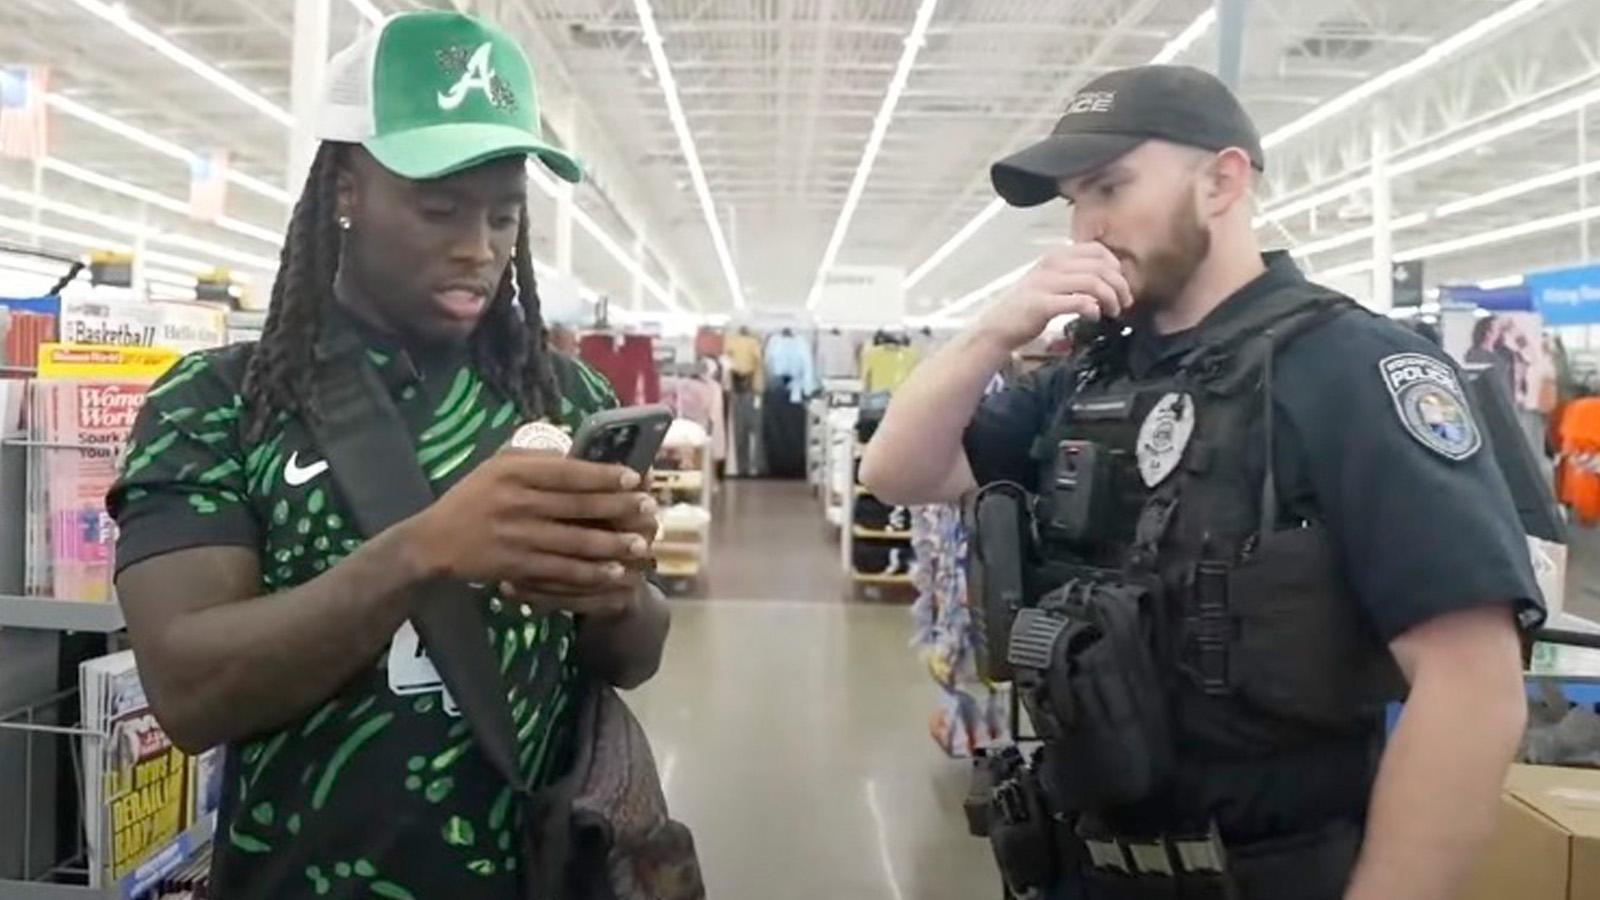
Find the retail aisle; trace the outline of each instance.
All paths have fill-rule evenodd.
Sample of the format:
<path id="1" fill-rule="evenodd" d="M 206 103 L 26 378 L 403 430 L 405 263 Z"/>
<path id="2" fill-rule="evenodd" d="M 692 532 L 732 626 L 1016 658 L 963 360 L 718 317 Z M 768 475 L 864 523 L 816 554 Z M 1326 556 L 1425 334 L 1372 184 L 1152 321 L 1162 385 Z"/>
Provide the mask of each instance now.
<path id="1" fill-rule="evenodd" d="M 672 808 L 696 833 L 710 897 L 770 900 L 966 900 L 1000 896 L 999 882 L 987 843 L 967 836 L 961 805 L 968 765 L 943 758 L 926 735 L 934 688 L 907 646 L 909 618 L 905 607 L 813 602 L 754 603 L 712 600 L 677 602 L 663 672 L 629 700 L 650 733 Z M 773 559 L 787 573 L 792 563 Z"/>
<path id="2" fill-rule="evenodd" d="M 845 583 L 837 542 L 837 531 L 827 527 L 818 501 L 804 482 L 727 479 L 721 483 L 714 511 L 712 557 L 705 596 L 725 600 L 791 600 L 817 602 L 837 602 L 844 598 Z"/>

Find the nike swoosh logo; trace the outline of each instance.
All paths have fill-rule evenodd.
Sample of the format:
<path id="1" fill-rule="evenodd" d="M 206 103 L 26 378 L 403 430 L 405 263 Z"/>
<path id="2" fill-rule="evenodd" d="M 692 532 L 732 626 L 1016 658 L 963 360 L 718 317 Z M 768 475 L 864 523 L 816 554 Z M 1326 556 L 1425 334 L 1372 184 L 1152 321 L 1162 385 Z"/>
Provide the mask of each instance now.
<path id="1" fill-rule="evenodd" d="M 324 472 L 329 468 L 329 463 L 325 460 L 303 467 L 298 464 L 298 451 L 291 455 L 285 466 L 284 473 L 284 480 L 290 487 L 298 487 L 304 485 Z"/>

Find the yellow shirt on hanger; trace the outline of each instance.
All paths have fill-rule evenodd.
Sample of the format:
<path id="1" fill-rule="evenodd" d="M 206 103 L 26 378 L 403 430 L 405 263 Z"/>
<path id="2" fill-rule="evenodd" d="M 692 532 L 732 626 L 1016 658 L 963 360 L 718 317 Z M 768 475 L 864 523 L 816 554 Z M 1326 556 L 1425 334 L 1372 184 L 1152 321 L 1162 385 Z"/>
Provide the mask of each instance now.
<path id="1" fill-rule="evenodd" d="M 753 389 L 759 392 L 764 389 L 764 373 L 762 345 L 754 336 L 746 334 L 730 334 L 726 336 L 724 352 L 727 359 L 729 373 L 751 378 Z"/>
<path id="2" fill-rule="evenodd" d="M 906 381 L 920 360 L 920 353 L 914 348 L 898 345 L 868 345 L 863 349 L 861 364 L 862 377 L 865 392 L 892 392 Z"/>

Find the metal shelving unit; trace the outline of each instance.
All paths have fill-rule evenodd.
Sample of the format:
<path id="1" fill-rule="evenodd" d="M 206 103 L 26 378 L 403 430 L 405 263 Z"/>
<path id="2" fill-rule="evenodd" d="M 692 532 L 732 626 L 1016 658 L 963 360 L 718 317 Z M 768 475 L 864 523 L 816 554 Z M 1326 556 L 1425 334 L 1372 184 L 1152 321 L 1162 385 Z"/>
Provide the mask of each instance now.
<path id="1" fill-rule="evenodd" d="M 0 595 L 0 628 L 12 628 L 35 631 L 112 634 L 126 627 L 120 604 L 114 601 L 78 601 L 10 595 Z"/>

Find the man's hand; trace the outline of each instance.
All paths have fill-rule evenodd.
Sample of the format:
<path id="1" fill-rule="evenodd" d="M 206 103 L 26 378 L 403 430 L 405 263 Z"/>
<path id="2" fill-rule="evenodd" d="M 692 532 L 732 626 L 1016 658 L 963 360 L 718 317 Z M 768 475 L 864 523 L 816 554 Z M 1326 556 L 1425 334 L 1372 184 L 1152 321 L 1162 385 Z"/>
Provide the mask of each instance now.
<path id="1" fill-rule="evenodd" d="M 1089 242 L 1054 249 L 1044 255 L 1039 261 L 1004 298 L 987 309 L 979 319 L 978 329 L 1003 345 L 1007 353 L 1037 338 L 1054 318 L 1075 313 L 1090 321 L 1121 317 L 1134 303 L 1131 290 L 1116 256 L 1101 243 Z"/>
<path id="2" fill-rule="evenodd" d="M 640 475 L 621 466 L 590 463 L 542 452 L 507 449 L 469 474 L 428 509 L 404 523 L 411 545 L 430 575 L 477 583 L 512 583 L 524 591 L 546 594 L 600 594 L 630 586 L 630 573 L 650 557 L 650 539 L 641 535 L 646 518 L 654 519 L 655 501 L 639 491 Z"/>

